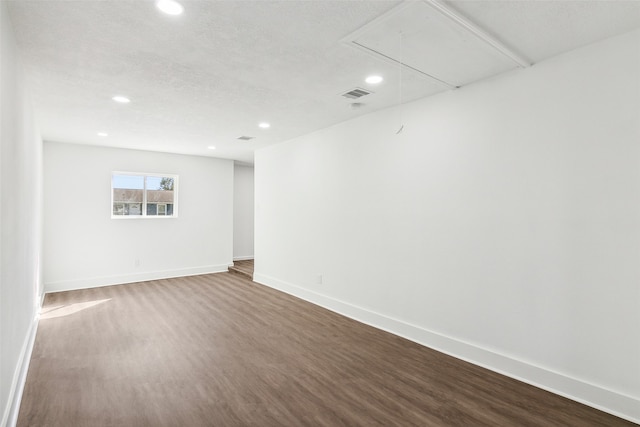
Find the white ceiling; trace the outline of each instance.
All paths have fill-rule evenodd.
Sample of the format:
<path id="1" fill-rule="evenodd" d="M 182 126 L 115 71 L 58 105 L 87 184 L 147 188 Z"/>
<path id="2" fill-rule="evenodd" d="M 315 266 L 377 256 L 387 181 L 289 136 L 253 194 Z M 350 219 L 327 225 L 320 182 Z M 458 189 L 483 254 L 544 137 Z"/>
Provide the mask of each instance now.
<path id="1" fill-rule="evenodd" d="M 475 38 L 468 30 L 456 26 L 433 7 L 389 1 L 182 1 L 186 13 L 176 17 L 164 15 L 155 8 L 153 1 L 140 0 L 118 1 L 16 0 L 7 2 L 44 139 L 48 140 L 221 157 L 253 164 L 253 150 L 342 122 L 359 115 L 452 89 L 404 66 L 401 74 L 398 60 L 459 86 L 517 67 Z M 554 55 L 640 27 L 640 1 L 456 1 L 439 3 L 526 61 L 535 63 Z M 391 61 L 351 47 L 344 40 L 351 34 L 394 57 Z M 360 99 L 364 106 L 358 109 L 348 108 L 351 101 L 339 95 L 358 86 L 375 92 Z M 381 74 L 386 80 L 378 86 L 365 84 L 364 78 L 371 74 Z M 110 99 L 118 93 L 131 97 L 132 103 L 121 106 Z M 236 140 L 240 135 L 257 137 L 247 143 Z M 256 126 L 264 120 L 273 126 L 265 131 Z M 109 132 L 108 138 L 96 136 L 99 131 Z M 421 12 L 405 13 L 415 7 Z"/>

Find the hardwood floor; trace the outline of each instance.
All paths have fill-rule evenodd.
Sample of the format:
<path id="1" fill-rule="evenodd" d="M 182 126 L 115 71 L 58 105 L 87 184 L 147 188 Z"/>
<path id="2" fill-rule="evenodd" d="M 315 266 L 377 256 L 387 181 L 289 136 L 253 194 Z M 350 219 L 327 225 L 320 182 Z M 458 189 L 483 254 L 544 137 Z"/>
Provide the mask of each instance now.
<path id="1" fill-rule="evenodd" d="M 18 426 L 424 426 L 624 426 L 632 423 L 448 356 L 393 335 L 359 323 L 293 297 L 252 282 L 237 274 L 216 274 L 47 294 L 20 410 Z"/>
<path id="2" fill-rule="evenodd" d="M 250 279 L 253 279 L 254 265 L 254 259 L 248 260 L 238 260 L 234 261 L 234 265 L 229 268 L 229 272 L 241 274 Z"/>

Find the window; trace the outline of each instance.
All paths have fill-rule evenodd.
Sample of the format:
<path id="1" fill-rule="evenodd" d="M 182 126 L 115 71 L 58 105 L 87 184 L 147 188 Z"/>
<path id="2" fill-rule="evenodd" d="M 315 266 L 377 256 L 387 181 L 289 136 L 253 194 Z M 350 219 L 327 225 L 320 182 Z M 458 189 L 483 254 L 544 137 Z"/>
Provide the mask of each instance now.
<path id="1" fill-rule="evenodd" d="M 166 174 L 146 174 L 123 172 L 113 172 L 111 184 L 112 192 L 112 218 L 124 218 L 177 217 L 177 192 L 178 176 Z"/>

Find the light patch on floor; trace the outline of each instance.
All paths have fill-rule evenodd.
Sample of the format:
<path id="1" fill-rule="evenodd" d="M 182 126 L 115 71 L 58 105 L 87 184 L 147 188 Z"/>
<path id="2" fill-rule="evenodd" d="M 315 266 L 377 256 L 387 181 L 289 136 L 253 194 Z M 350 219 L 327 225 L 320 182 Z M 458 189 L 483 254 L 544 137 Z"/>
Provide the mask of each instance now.
<path id="1" fill-rule="evenodd" d="M 108 302 L 112 298 L 99 300 L 77 303 L 66 305 L 55 306 L 43 308 L 40 316 L 40 320 L 44 320 L 49 319 L 62 317 L 74 314 L 89 308 L 94 307 L 103 303 Z"/>

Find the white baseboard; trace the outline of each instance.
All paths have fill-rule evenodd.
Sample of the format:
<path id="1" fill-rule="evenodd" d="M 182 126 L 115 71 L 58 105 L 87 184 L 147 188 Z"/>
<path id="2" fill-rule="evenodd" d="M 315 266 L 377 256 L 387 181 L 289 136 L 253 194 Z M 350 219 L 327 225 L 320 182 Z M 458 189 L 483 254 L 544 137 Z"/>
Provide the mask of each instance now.
<path id="1" fill-rule="evenodd" d="M 246 256 L 235 256 L 233 257 L 233 261 L 251 260 L 255 258 L 254 257 L 253 255 L 250 255 Z"/>
<path id="2" fill-rule="evenodd" d="M 629 396 L 552 371 L 463 341 L 430 331 L 421 327 L 368 310 L 260 273 L 254 273 L 254 281 L 295 296 L 355 320 L 402 337 L 449 355 L 532 385 L 636 423 L 640 423 L 640 399 Z"/>
<path id="3" fill-rule="evenodd" d="M 215 265 L 189 268 L 172 270 L 156 271 L 124 275 L 100 277 L 59 281 L 44 283 L 45 293 L 73 290 L 115 285 L 138 282 L 196 275 L 225 272 L 228 271 L 229 264 L 223 264 L 219 265 Z"/>
<path id="4" fill-rule="evenodd" d="M 0 426 L 13 427 L 16 425 L 19 413 L 20 405 L 25 384 L 33 348 L 37 331 L 38 321 L 37 315 L 32 322 L 22 347 L 17 365 L 15 369 L 8 400 L 7 405 L 3 413 L 4 415 Z"/>

